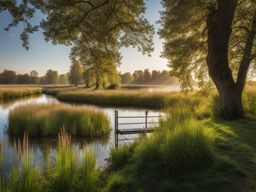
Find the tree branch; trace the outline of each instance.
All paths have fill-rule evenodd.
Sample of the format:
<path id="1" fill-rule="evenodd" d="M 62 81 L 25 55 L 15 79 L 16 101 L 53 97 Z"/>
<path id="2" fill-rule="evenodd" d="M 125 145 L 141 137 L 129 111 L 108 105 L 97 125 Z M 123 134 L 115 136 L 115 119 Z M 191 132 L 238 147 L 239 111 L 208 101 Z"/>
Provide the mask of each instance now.
<path id="1" fill-rule="evenodd" d="M 246 45 L 244 51 L 243 57 L 239 68 L 237 80 L 236 84 L 239 91 L 242 91 L 244 88 L 246 80 L 247 75 L 251 61 L 252 52 L 254 40 L 255 40 L 256 32 L 256 12 L 255 14 L 251 25 L 251 29 L 247 39 Z"/>

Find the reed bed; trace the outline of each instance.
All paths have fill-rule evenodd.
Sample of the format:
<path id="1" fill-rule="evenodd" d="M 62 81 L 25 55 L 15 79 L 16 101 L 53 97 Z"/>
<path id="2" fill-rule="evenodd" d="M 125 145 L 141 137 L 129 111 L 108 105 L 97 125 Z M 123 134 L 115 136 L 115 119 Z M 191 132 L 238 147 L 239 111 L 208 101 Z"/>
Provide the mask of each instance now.
<path id="1" fill-rule="evenodd" d="M 16 108 L 10 112 L 9 119 L 9 125 L 7 130 L 9 135 L 16 136 L 21 136 L 25 133 L 28 133 L 29 137 L 45 137 L 58 136 L 58 133 L 64 128 L 70 135 L 74 136 L 93 137 L 97 137 L 106 135 L 110 133 L 110 123 L 108 118 L 103 112 L 83 107 L 79 107 L 61 104 L 43 104 L 39 105 L 31 105 L 23 106 Z"/>
<path id="2" fill-rule="evenodd" d="M 100 105 L 123 106 L 139 107 L 156 108 L 165 108 L 171 106 L 177 106 L 180 102 L 187 103 L 187 105 L 196 105 L 199 101 L 198 97 L 195 94 L 191 93 L 186 94 L 173 92 L 174 93 L 161 93 L 142 91 L 128 91 L 124 90 L 120 91 L 102 91 L 104 90 L 96 91 L 91 91 L 72 91 L 62 92 L 57 95 L 57 98 L 62 101 L 76 103 L 84 103 Z"/>
<path id="3" fill-rule="evenodd" d="M 14 145 L 15 154 L 14 157 L 19 163 L 13 165 L 13 167 L 8 177 L 4 181 L 0 183 L 0 191 L 7 192 L 45 192 L 64 191 L 69 192 L 73 191 L 96 192 L 99 184 L 99 175 L 100 171 L 96 167 L 96 159 L 94 154 L 89 148 L 85 147 L 80 155 L 78 155 L 71 145 L 71 136 L 64 130 L 62 130 L 59 135 L 58 148 L 55 159 L 55 162 L 43 168 L 36 167 L 33 162 L 33 156 L 29 149 L 30 148 L 27 134 L 24 135 L 22 140 L 17 140 Z"/>
<path id="4" fill-rule="evenodd" d="M 42 89 L 41 88 L 33 87 L 0 87 L 0 100 L 4 100 L 9 99 L 19 98 L 27 96 L 38 95 L 42 93 Z"/>
<path id="5" fill-rule="evenodd" d="M 81 90 L 81 88 L 70 86 L 57 87 L 53 86 L 55 87 L 47 87 L 43 88 L 42 92 L 47 95 L 50 95 L 55 96 L 60 93 L 63 92 L 70 91 L 74 91 Z"/>

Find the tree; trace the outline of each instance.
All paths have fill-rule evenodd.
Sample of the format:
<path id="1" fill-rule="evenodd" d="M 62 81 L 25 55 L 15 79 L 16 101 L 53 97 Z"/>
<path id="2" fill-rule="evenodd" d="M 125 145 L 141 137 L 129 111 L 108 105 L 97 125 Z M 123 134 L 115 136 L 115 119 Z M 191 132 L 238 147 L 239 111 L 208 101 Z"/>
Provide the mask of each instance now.
<path id="1" fill-rule="evenodd" d="M 132 83 L 131 82 L 133 81 L 133 77 L 130 72 L 125 72 L 127 73 L 121 74 L 121 80 L 122 84 Z"/>
<path id="2" fill-rule="evenodd" d="M 39 80 L 39 77 L 37 76 L 39 76 L 37 71 L 34 70 L 30 72 L 31 83 L 33 84 L 37 84 Z"/>
<path id="3" fill-rule="evenodd" d="M 241 0 L 238 4 L 238 0 L 193 0 L 189 1 L 183 0 L 178 1 L 172 0 L 161 0 L 165 9 L 161 14 L 161 22 L 162 28 L 159 32 L 160 36 L 165 40 L 164 47 L 163 56 L 169 60 L 169 65 L 172 70 L 172 74 L 180 78 L 183 83 L 189 84 L 192 72 L 195 77 L 203 81 L 208 79 L 207 70 L 211 79 L 217 88 L 222 104 L 222 116 L 229 119 L 240 117 L 243 115 L 242 96 L 248 72 L 251 64 L 255 65 L 256 48 L 255 44 L 256 24 L 256 2 L 253 0 Z"/>
<path id="4" fill-rule="evenodd" d="M 50 70 L 47 71 L 45 77 L 47 85 L 48 84 L 57 84 L 59 79 L 59 77 L 58 72 L 50 69 Z"/>
<path id="5" fill-rule="evenodd" d="M 84 70 L 83 77 L 83 78 L 86 88 L 90 88 L 95 80 L 94 79 L 93 75 L 90 70 Z"/>
<path id="6" fill-rule="evenodd" d="M 80 62 L 74 59 L 72 62 L 72 64 L 70 70 L 70 74 L 69 79 L 70 77 L 70 82 L 76 86 L 76 88 L 81 81 L 82 81 L 83 69 L 80 63 L 78 63 Z"/>
<path id="7" fill-rule="evenodd" d="M 153 44 L 152 40 L 153 34 L 153 28 L 142 14 L 145 12 L 144 0 L 131 0 L 127 1 L 107 0 L 80 1 L 72 0 L 68 1 L 54 0 L 45 1 L 37 0 L 27 0 L 16 3 L 15 1 L 7 2 L 5 1 L 0 3 L 0 12 L 7 9 L 13 17 L 13 22 L 7 27 L 7 31 L 11 27 L 16 26 L 20 23 L 24 23 L 24 31 L 21 36 L 24 47 L 28 48 L 28 43 L 29 33 L 33 33 L 40 28 L 43 30 L 46 40 L 61 44 L 73 46 L 71 54 L 72 59 L 78 59 L 81 63 L 86 65 L 85 68 L 92 68 L 96 75 L 96 87 L 99 87 L 102 68 L 106 68 L 106 65 L 113 69 L 120 63 L 120 48 L 131 46 L 136 47 L 144 54 L 150 54 L 153 49 Z M 39 25 L 32 25 L 29 20 L 33 17 L 36 10 L 40 10 L 45 16 Z M 113 72 L 115 73 L 116 69 Z"/>
<path id="8" fill-rule="evenodd" d="M 144 74 L 143 71 L 139 70 L 135 71 L 134 71 L 133 75 L 135 83 L 141 84 L 142 83 L 144 78 Z"/>
<path id="9" fill-rule="evenodd" d="M 68 84 L 69 83 L 68 78 L 66 74 L 61 74 L 59 78 L 59 84 Z"/>
<path id="10" fill-rule="evenodd" d="M 147 69 L 144 70 L 144 76 L 143 74 L 144 77 L 143 82 L 146 83 L 150 83 L 152 75 L 151 74 L 149 70 Z"/>
<path id="11" fill-rule="evenodd" d="M 16 80 L 16 72 L 9 70 L 4 70 L 0 75 L 0 83 L 3 84 L 15 84 Z"/>
<path id="12" fill-rule="evenodd" d="M 21 84 L 30 84 L 31 82 L 31 78 L 27 73 L 25 74 L 18 74 L 16 77 L 16 82 L 14 83 Z"/>

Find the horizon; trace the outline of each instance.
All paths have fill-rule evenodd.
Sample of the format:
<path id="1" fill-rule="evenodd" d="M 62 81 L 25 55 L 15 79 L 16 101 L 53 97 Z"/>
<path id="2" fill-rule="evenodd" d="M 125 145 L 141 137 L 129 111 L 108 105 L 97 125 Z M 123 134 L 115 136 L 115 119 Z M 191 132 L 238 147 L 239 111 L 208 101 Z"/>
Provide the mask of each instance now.
<path id="1" fill-rule="evenodd" d="M 32 70 L 36 70 L 40 76 L 44 75 L 49 69 L 55 70 L 62 74 L 69 72 L 71 62 L 69 58 L 70 47 L 61 45 L 54 45 L 50 42 L 46 42 L 41 31 L 36 32 L 30 36 L 29 44 L 30 48 L 27 52 L 22 46 L 22 41 L 18 38 L 23 27 L 19 25 L 17 28 L 13 28 L 7 32 L 4 29 L 8 24 L 10 17 L 5 11 L 4 13 L 0 14 L 0 19 L 2 22 L 0 25 L 0 56 L 1 60 L 0 65 L 0 71 L 3 71 L 4 69 L 16 71 L 16 73 L 23 74 L 28 73 Z M 145 16 L 155 28 L 154 41 L 154 48 L 155 48 L 150 57 L 139 52 L 134 48 L 130 47 L 126 48 L 121 48 L 121 52 L 122 58 L 120 67 L 118 69 L 121 73 L 132 72 L 139 70 L 149 69 L 150 71 L 155 70 L 168 70 L 166 59 L 160 57 L 162 49 L 162 42 L 157 33 L 160 25 L 156 23 L 160 18 L 160 12 L 162 9 L 161 1 L 145 0 L 146 8 Z M 38 22 L 42 18 L 42 14 L 37 13 L 35 18 L 31 21 Z"/>

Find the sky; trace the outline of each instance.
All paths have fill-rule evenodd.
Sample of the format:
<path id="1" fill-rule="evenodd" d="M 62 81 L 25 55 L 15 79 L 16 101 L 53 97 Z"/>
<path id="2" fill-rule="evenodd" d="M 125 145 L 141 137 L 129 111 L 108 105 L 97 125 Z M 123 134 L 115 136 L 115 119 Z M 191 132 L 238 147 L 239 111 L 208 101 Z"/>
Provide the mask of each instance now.
<path id="1" fill-rule="evenodd" d="M 42 32 L 36 32 L 30 36 L 30 48 L 27 52 L 22 46 L 22 43 L 19 37 L 22 28 L 21 24 L 18 28 L 13 28 L 7 32 L 4 29 L 10 21 L 10 17 L 8 13 L 5 12 L 0 14 L 0 72 L 6 69 L 13 70 L 19 73 L 28 73 L 32 70 L 38 71 L 40 75 L 44 75 L 47 70 L 51 69 L 59 71 L 60 74 L 68 72 L 70 67 L 69 52 L 70 54 L 70 47 L 58 45 L 54 45 L 50 42 L 45 42 Z M 163 58 L 160 57 L 162 49 L 162 41 L 156 33 L 154 36 L 154 45 L 155 49 L 150 58 L 149 57 L 138 52 L 136 48 L 121 48 L 122 59 L 119 71 L 124 72 L 131 72 L 138 69 L 161 70 L 168 69 L 166 65 L 167 61 Z M 160 16 L 159 12 L 162 8 L 160 0 L 145 0 L 147 9 L 145 15 L 145 16 L 155 27 L 156 32 L 160 26 L 156 22 Z M 40 16 L 33 18 L 33 22 L 36 22 L 40 20 Z"/>

